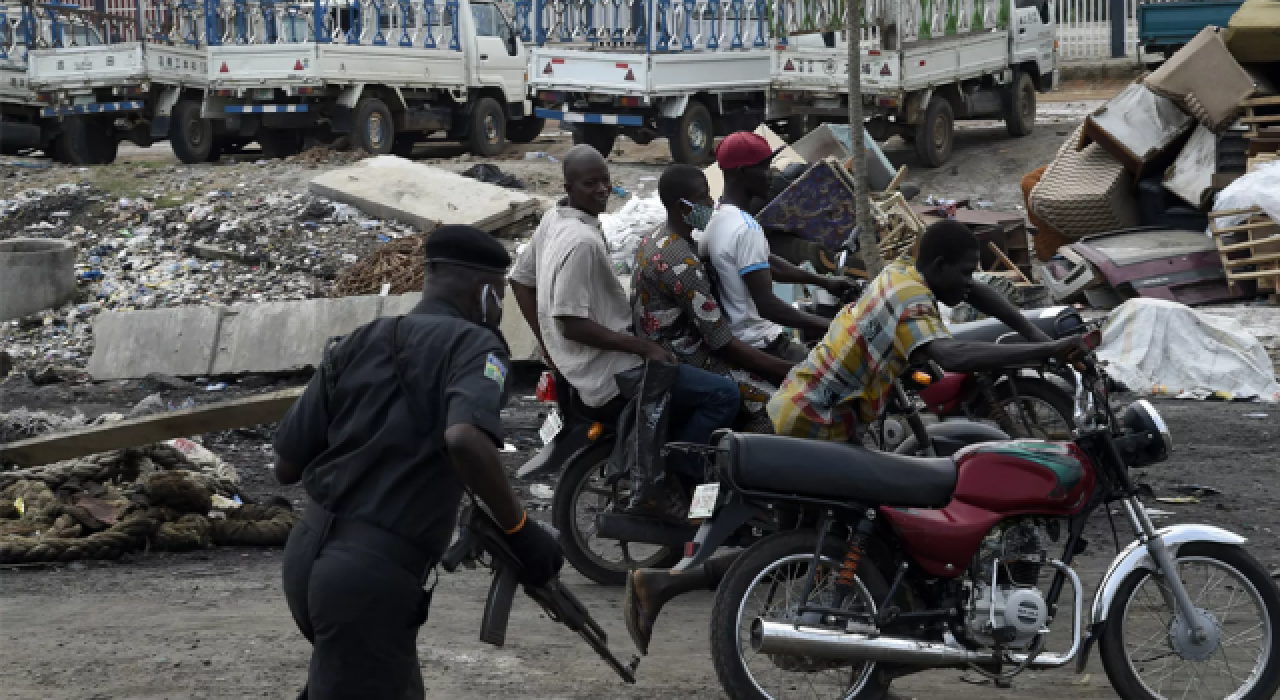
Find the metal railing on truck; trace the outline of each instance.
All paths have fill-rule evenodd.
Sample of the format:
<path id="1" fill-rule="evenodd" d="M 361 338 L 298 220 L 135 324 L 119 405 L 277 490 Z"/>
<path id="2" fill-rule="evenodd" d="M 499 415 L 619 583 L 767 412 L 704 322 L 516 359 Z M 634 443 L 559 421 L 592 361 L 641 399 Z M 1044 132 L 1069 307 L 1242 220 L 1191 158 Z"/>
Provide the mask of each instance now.
<path id="1" fill-rule="evenodd" d="M 0 61 L 16 61 L 26 64 L 29 49 L 36 46 L 38 27 L 38 21 L 33 7 L 26 5 L 16 6 L 0 5 Z"/>
<path id="2" fill-rule="evenodd" d="M 844 32 L 846 0 L 516 0 L 516 22 L 522 40 L 542 46 L 566 45 L 587 48 L 626 48 L 657 52 L 712 51 L 787 46 L 794 36 Z M 890 28 L 899 44 L 1008 27 L 1011 14 L 1011 0 L 863 0 L 861 29 L 864 48 L 882 49 L 882 35 Z"/>
<path id="3" fill-rule="evenodd" d="M 33 12 L 44 29 L 37 34 L 36 46 L 40 48 L 63 48 L 139 42 L 200 47 L 204 42 L 203 6 L 192 0 L 107 0 L 104 10 L 96 10 L 77 5 L 62 3 L 49 3 L 27 6 L 39 9 Z"/>
<path id="4" fill-rule="evenodd" d="M 457 18 L 461 6 L 457 0 L 317 0 L 305 4 L 259 0 L 206 0 L 206 30 L 210 46 L 291 43 L 339 44 L 431 49 L 461 50 Z M 494 7 L 489 4 L 472 7 Z"/>

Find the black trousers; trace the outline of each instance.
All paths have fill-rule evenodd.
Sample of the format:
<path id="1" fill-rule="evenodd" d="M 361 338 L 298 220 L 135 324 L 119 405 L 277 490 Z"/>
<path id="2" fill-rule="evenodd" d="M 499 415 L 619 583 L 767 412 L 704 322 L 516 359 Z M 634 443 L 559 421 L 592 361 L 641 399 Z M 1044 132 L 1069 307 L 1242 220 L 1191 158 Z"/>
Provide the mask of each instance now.
<path id="1" fill-rule="evenodd" d="M 423 699 L 424 689 L 416 648 L 417 634 L 427 618 L 431 595 L 422 589 L 421 580 L 379 553 L 341 540 L 320 543 L 321 534 L 306 522 L 297 523 L 286 545 L 283 564 L 283 587 L 289 608 L 301 632 L 313 643 L 307 687 L 302 696 L 308 700 Z"/>

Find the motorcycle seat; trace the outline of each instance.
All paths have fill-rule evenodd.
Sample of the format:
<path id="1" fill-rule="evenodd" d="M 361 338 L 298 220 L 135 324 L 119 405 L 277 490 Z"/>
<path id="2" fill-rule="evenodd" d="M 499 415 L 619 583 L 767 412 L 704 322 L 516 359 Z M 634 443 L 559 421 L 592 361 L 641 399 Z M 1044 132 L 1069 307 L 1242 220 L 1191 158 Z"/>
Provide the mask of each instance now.
<path id="1" fill-rule="evenodd" d="M 950 457 L 934 458 L 914 457 L 881 452 L 850 444 L 761 434 L 733 433 L 724 438 L 729 442 L 728 460 L 734 482 L 743 489 L 792 496 L 874 505 L 932 508 L 945 506 L 951 499 L 957 481 L 957 467 Z"/>

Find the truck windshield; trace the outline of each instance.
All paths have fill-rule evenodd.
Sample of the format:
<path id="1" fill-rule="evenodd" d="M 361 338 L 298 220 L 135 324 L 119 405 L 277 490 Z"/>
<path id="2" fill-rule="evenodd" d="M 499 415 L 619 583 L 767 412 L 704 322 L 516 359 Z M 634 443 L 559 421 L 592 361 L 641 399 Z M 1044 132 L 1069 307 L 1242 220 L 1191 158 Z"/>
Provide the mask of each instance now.
<path id="1" fill-rule="evenodd" d="M 64 30 L 64 45 L 85 46 L 99 46 L 104 44 L 98 31 L 84 24 L 72 24 Z"/>

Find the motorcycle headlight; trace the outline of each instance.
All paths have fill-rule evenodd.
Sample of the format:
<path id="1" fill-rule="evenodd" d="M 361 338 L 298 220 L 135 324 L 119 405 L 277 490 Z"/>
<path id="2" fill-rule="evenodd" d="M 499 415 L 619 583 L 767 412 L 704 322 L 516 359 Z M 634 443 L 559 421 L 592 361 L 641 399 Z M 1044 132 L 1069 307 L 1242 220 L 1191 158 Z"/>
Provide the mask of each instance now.
<path id="1" fill-rule="evenodd" d="M 1135 402 L 1125 409 L 1120 420 L 1126 434 L 1118 442 L 1128 467 L 1141 467 L 1167 460 L 1173 447 L 1171 435 L 1166 424 L 1156 409 L 1147 400 L 1143 399 Z"/>

